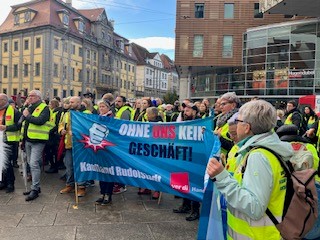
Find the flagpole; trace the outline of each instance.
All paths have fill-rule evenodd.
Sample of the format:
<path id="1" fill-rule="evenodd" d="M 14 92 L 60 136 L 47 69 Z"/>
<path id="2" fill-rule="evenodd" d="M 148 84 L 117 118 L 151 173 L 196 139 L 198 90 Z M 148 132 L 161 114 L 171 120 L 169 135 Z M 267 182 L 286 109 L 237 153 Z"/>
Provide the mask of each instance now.
<path id="1" fill-rule="evenodd" d="M 77 204 L 73 205 L 73 209 L 78 209 L 79 198 L 78 195 L 78 186 L 76 182 L 75 183 L 75 197 L 76 203 Z"/>

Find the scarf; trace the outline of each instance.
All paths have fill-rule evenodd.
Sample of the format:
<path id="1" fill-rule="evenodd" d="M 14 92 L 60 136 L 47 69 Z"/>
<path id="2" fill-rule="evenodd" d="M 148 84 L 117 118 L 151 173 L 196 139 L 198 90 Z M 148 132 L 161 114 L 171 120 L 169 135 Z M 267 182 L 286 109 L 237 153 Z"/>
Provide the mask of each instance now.
<path id="1" fill-rule="evenodd" d="M 217 122 L 216 124 L 217 128 L 220 128 L 225 125 L 230 118 L 237 112 L 238 112 L 238 108 L 235 108 L 224 114 L 219 115 L 218 120 L 217 118 Z"/>

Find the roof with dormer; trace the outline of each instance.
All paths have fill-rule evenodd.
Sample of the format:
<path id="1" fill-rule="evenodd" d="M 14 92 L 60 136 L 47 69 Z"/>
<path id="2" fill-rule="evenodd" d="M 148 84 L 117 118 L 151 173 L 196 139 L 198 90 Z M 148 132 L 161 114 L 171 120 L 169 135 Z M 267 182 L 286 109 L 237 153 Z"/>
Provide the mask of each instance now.
<path id="1" fill-rule="evenodd" d="M 96 21 L 103 12 L 105 10 L 101 8 L 88 10 L 78 10 L 71 6 L 60 0 L 34 0 L 25 3 L 11 6 L 11 10 L 6 19 L 0 27 L 0 33 L 13 32 L 33 28 L 44 26 L 52 26 L 62 30 L 66 29 L 70 33 L 82 37 L 82 35 L 77 28 L 75 24 L 75 20 L 83 20 L 85 25 L 85 31 L 87 35 L 90 35 L 91 22 Z M 29 9 L 36 13 L 36 14 L 32 21 L 20 24 L 14 24 L 14 15 L 20 10 L 18 9 L 23 9 L 25 11 Z M 65 27 L 63 23 L 59 17 L 59 13 L 65 13 L 69 15 L 69 27 Z"/>

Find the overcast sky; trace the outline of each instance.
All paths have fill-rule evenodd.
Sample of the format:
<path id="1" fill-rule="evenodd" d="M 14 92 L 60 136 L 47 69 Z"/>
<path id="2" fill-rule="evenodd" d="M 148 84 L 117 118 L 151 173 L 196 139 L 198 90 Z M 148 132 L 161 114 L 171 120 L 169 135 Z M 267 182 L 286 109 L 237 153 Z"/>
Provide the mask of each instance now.
<path id="1" fill-rule="evenodd" d="M 72 0 L 73 6 L 78 9 L 105 8 L 108 18 L 115 20 L 115 31 L 122 36 L 146 48 L 151 52 L 157 52 L 167 54 L 172 60 L 174 57 L 174 48 L 176 4 L 176 0 L 94 0 Z M 26 2 L 29 0 L 1 0 L 0 15 L 0 24 L 4 21 L 11 9 L 10 6 Z"/>

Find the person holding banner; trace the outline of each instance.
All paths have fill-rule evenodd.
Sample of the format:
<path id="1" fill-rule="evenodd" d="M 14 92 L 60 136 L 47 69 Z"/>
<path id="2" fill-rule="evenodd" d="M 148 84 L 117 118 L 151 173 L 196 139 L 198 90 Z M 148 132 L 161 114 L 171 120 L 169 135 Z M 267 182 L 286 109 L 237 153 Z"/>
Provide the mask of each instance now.
<path id="1" fill-rule="evenodd" d="M 60 191 L 61 194 L 74 192 L 74 183 L 75 185 L 74 177 L 74 173 L 72 153 L 72 141 L 71 122 L 70 111 L 79 111 L 85 113 L 89 113 L 91 112 L 87 110 L 81 105 L 81 101 L 80 97 L 74 96 L 72 97 L 71 97 L 69 101 L 70 105 L 70 109 L 63 115 L 63 119 L 60 121 L 58 131 L 60 135 L 65 136 L 65 147 L 66 151 L 65 152 L 64 163 L 66 167 L 66 186 L 62 189 Z M 86 195 L 86 191 L 85 187 L 83 183 L 80 183 L 78 189 L 78 197 L 82 197 Z"/>
<path id="2" fill-rule="evenodd" d="M 123 96 L 118 96 L 115 101 L 116 113 L 115 118 L 125 120 L 131 120 L 132 118 L 133 109 L 130 107 L 125 105 L 126 103 L 126 98 Z M 120 183 L 115 183 L 113 191 L 113 194 L 120 194 L 126 191 L 127 191 L 126 187 L 124 184 Z"/>
<path id="3" fill-rule="evenodd" d="M 95 203 L 97 205 L 101 205 L 103 206 L 108 205 L 112 203 L 112 196 L 114 184 L 114 182 L 110 182 L 100 181 L 99 182 L 101 197 L 96 200 Z M 100 100 L 98 103 L 98 108 L 100 117 L 101 116 L 111 117 L 113 118 L 114 117 L 113 113 L 111 109 L 110 102 L 107 100 Z"/>
<path id="4" fill-rule="evenodd" d="M 181 206 L 178 208 L 173 210 L 174 213 L 190 213 L 190 215 L 186 217 L 187 222 L 188 221 L 193 221 L 199 219 L 200 215 L 200 210 L 199 212 L 200 207 L 200 203 L 196 201 L 193 201 L 189 199 L 185 198 L 183 198 L 183 202 Z M 198 109 L 194 104 L 190 102 L 191 101 L 187 99 L 185 100 L 184 100 L 182 105 L 183 109 L 183 119 L 184 121 L 188 121 L 197 119 L 201 118 L 197 115 Z"/>
<path id="5" fill-rule="evenodd" d="M 227 202 L 227 220 L 228 226 L 227 239 L 253 239 L 257 240 L 272 239 L 281 239 L 280 233 L 265 212 L 267 208 L 276 216 L 281 219 L 285 200 L 286 187 L 285 189 L 286 178 L 283 174 L 283 171 L 278 159 L 269 151 L 258 147 L 263 146 L 273 150 L 281 156 L 285 160 L 289 160 L 293 154 L 293 150 L 290 143 L 282 142 L 273 130 L 276 124 L 277 117 L 275 108 L 269 103 L 263 100 L 249 101 L 240 108 L 237 123 L 237 133 L 239 149 L 237 152 L 237 160 L 239 164 L 234 172 L 234 177 L 227 171 L 219 160 L 215 158 L 211 158 L 207 166 L 207 172 L 219 191 L 223 194 Z M 248 153 L 253 147 L 258 148 Z"/>

